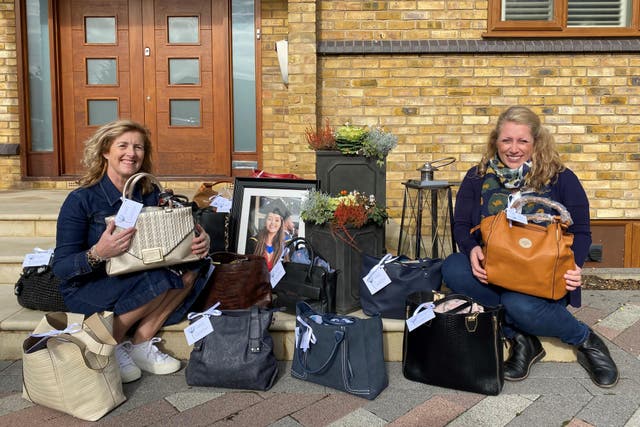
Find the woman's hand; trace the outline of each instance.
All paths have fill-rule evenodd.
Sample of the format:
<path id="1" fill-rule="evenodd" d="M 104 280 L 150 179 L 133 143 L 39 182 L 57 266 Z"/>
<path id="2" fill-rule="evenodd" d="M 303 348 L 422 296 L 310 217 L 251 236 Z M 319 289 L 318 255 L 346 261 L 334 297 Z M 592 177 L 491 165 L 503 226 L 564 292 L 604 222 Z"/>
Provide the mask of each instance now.
<path id="1" fill-rule="evenodd" d="M 115 227 L 115 221 L 109 221 L 107 225 L 106 229 L 101 236 L 94 249 L 94 254 L 103 259 L 111 258 L 121 254 L 128 250 L 136 230 L 134 227 L 128 228 L 114 235 Z"/>
<path id="2" fill-rule="evenodd" d="M 475 246 L 470 253 L 470 262 L 473 274 L 481 283 L 488 284 L 488 280 L 487 276 L 486 271 L 483 267 L 484 259 L 484 255 L 481 246 Z"/>
<path id="3" fill-rule="evenodd" d="M 581 275 L 582 270 L 579 266 L 575 265 L 575 270 L 569 270 L 565 273 L 564 278 L 566 282 L 566 288 L 568 291 L 572 291 L 582 286 Z"/>
<path id="4" fill-rule="evenodd" d="M 192 245 L 192 253 L 202 258 L 208 255 L 210 247 L 210 237 L 202 227 L 200 224 L 196 224 L 197 236 L 193 238 Z"/>

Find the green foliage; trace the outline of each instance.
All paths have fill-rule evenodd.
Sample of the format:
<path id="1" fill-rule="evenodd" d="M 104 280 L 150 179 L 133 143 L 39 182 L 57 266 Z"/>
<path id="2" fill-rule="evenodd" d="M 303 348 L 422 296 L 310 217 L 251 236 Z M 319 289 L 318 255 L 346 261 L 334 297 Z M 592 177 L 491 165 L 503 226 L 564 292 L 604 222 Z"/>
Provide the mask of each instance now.
<path id="1" fill-rule="evenodd" d="M 389 152 L 397 146 L 398 137 L 393 134 L 386 132 L 379 128 L 375 128 L 367 134 L 367 136 L 362 143 L 361 154 L 367 157 L 376 157 L 378 166 L 383 166 L 385 157 L 387 156 Z"/>
<path id="2" fill-rule="evenodd" d="M 323 224 L 330 221 L 333 217 L 333 213 L 335 209 L 335 202 L 328 194 L 314 190 L 309 191 L 308 197 L 301 203 L 301 218 L 306 221 L 318 224 Z"/>

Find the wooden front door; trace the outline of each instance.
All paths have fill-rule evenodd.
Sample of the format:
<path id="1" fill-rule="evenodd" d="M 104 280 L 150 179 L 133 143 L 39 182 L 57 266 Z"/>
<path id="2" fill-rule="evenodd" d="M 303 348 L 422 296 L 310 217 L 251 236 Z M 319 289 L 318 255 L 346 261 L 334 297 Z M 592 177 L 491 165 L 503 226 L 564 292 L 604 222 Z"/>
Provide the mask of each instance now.
<path id="1" fill-rule="evenodd" d="M 129 118 L 143 123 L 151 130 L 154 149 L 152 153 L 157 176 L 180 177 L 211 175 L 231 175 L 231 136 L 229 42 L 229 12 L 227 2 L 194 0 L 116 0 L 109 2 L 94 0 L 66 0 L 58 2 L 61 53 L 60 70 L 63 127 L 61 133 L 63 175 L 78 175 L 82 173 L 81 161 L 84 142 L 100 125 L 117 118 Z"/>

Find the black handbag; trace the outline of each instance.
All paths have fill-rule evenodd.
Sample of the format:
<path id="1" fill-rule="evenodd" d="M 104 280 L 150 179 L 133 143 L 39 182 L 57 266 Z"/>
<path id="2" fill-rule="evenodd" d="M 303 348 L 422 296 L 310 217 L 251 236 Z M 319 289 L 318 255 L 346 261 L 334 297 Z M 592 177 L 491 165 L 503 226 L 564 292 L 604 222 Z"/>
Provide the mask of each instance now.
<path id="1" fill-rule="evenodd" d="M 208 317 L 213 328 L 212 332 L 194 343 L 185 372 L 187 384 L 193 386 L 209 386 L 238 389 L 267 390 L 271 388 L 278 373 L 277 361 L 273 352 L 273 341 L 269 331 L 272 319 L 272 311 L 253 306 L 248 310 L 228 310 L 214 311 L 217 315 L 199 313 L 189 316 L 192 324 L 204 316 Z"/>
<path id="2" fill-rule="evenodd" d="M 503 345 L 500 328 L 503 312 L 502 306 L 494 307 L 482 307 L 483 312 L 473 312 L 472 307 L 479 305 L 470 298 L 460 294 L 451 294 L 433 303 L 435 314 L 434 318 L 410 331 L 405 322 L 402 363 L 404 375 L 407 379 L 437 386 L 490 395 L 499 395 L 504 385 L 503 359 Z M 407 318 L 414 314 L 417 308 L 432 299 L 433 293 L 414 293 L 407 300 Z M 463 301 L 463 304 L 449 310 L 445 305 Z M 443 308 L 445 312 L 439 313 Z"/>
<path id="3" fill-rule="evenodd" d="M 59 311 L 64 312 L 68 311 L 61 294 L 59 287 L 60 281 L 54 274 L 50 265 L 24 267 L 22 272 L 14 287 L 14 293 L 17 297 L 18 303 L 23 307 L 34 310 L 49 311 Z"/>
<path id="4" fill-rule="evenodd" d="M 318 260 L 324 258 L 315 252 L 311 244 L 305 238 L 296 238 L 288 243 L 289 254 L 299 250 L 306 250 L 310 264 L 289 261 L 282 263 L 286 273 L 273 289 L 274 298 L 273 306 L 292 314 L 296 313 L 296 302 L 301 301 L 307 302 L 314 310 L 325 313 L 335 312 L 336 285 L 338 272 L 329 270 L 322 266 L 318 265 Z"/>
<path id="5" fill-rule="evenodd" d="M 213 207 L 197 208 L 194 206 L 193 216 L 196 224 L 200 224 L 210 237 L 210 247 L 209 254 L 212 254 L 216 252 L 228 251 L 229 247 L 229 213 L 225 212 L 217 212 Z"/>
<path id="6" fill-rule="evenodd" d="M 406 300 L 409 295 L 416 292 L 424 292 L 437 291 L 441 288 L 442 280 L 441 266 L 443 261 L 439 258 L 435 259 L 424 258 L 413 261 L 404 256 L 393 259 L 390 255 L 382 258 L 363 254 L 362 261 L 362 278 L 366 277 L 370 270 L 382 261 L 382 267 L 391 281 L 388 285 L 373 294 L 362 279 L 360 283 L 360 302 L 364 313 L 368 315 L 380 314 L 382 318 L 405 319 Z"/>
<path id="7" fill-rule="evenodd" d="M 388 377 L 384 360 L 382 329 L 382 321 L 380 317 L 362 318 L 333 314 L 320 314 L 304 302 L 299 302 L 296 307 L 297 311 L 295 347 L 291 371 L 293 377 L 347 392 L 371 400 L 388 386 Z"/>

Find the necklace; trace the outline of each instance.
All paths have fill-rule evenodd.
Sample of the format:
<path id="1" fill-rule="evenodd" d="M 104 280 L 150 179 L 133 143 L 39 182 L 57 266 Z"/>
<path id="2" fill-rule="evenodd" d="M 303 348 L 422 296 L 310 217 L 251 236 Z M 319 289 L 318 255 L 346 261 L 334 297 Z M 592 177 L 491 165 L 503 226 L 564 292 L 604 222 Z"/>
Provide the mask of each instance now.
<path id="1" fill-rule="evenodd" d="M 266 250 L 268 254 L 271 254 L 272 253 L 274 249 L 273 250 L 273 246 L 269 245 L 266 245 Z"/>

